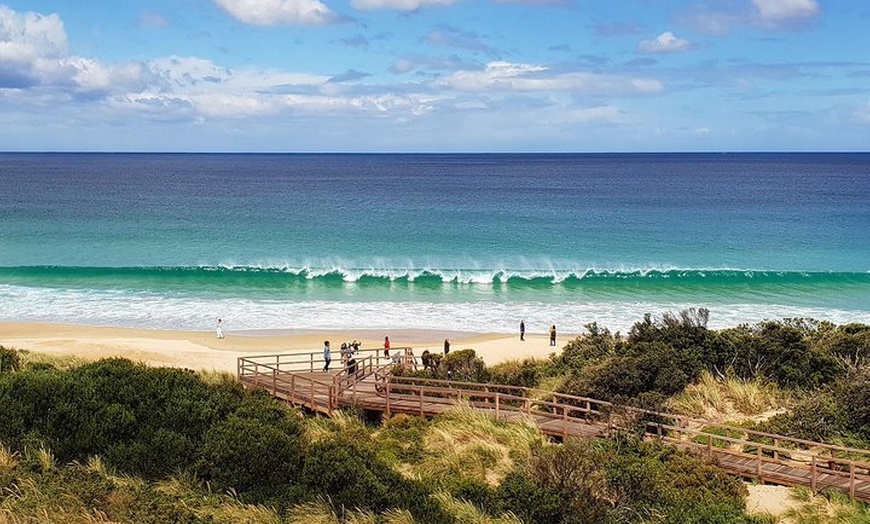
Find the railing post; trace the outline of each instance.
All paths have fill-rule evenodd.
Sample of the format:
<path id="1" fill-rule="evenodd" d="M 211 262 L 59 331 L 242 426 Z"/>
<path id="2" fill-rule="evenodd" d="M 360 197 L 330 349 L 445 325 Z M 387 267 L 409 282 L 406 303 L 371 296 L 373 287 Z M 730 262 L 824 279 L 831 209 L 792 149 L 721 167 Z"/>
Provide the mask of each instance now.
<path id="1" fill-rule="evenodd" d="M 291 374 L 291 404 L 295 404 L 296 402 L 296 396 L 295 398 L 296 389 L 295 384 L 296 376 L 295 374 Z"/>
<path id="2" fill-rule="evenodd" d="M 708 459 L 712 459 L 712 436 L 711 434 L 707 434 L 707 451 Z"/>
<path id="3" fill-rule="evenodd" d="M 757 475 L 759 479 L 763 484 L 762 471 L 762 447 L 759 442 L 757 449 Z"/>
<path id="4" fill-rule="evenodd" d="M 811 490 L 814 494 L 816 491 L 816 455 L 814 454 L 812 455 L 811 470 Z"/>
<path id="5" fill-rule="evenodd" d="M 774 440 L 774 445 L 773 456 L 774 460 L 778 460 L 779 458 L 778 447 L 779 449 L 779 439 L 774 437 L 773 442 Z"/>
<path id="6" fill-rule="evenodd" d="M 422 417 L 424 416 L 423 407 L 423 387 L 421 386 L 419 390 L 419 408 L 420 416 Z"/>
<path id="7" fill-rule="evenodd" d="M 391 415 L 391 405 L 390 386 L 390 382 L 387 376 L 385 381 L 386 401 L 386 415 L 389 419 Z"/>
<path id="8" fill-rule="evenodd" d="M 855 498 L 855 485 L 856 481 L 855 474 L 855 465 L 854 461 L 850 460 L 849 463 L 850 478 L 849 483 L 849 489 L 850 497 Z"/>
<path id="9" fill-rule="evenodd" d="M 496 392 L 495 401 L 495 415 L 496 419 L 500 419 L 500 394 Z"/>
<path id="10" fill-rule="evenodd" d="M 563 418 L 562 416 L 563 424 L 562 431 L 563 435 L 563 439 L 567 439 L 568 433 L 568 407 L 567 403 L 562 405 L 563 413 Z"/>
<path id="11" fill-rule="evenodd" d="M 272 370 L 272 395 L 276 397 L 277 389 L 277 368 L 276 368 Z"/>

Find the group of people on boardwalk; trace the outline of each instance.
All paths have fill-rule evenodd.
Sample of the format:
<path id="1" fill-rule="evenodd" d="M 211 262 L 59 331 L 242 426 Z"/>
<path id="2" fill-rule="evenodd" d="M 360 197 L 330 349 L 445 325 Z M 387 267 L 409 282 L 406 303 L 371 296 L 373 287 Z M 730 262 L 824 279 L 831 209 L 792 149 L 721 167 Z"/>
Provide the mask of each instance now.
<path id="1" fill-rule="evenodd" d="M 555 323 L 549 327 L 549 338 L 550 346 L 556 346 L 556 332 L 557 334 Z M 525 324 L 524 319 L 520 321 L 519 328 L 519 333 L 520 341 L 525 341 L 525 336 L 526 328 Z"/>

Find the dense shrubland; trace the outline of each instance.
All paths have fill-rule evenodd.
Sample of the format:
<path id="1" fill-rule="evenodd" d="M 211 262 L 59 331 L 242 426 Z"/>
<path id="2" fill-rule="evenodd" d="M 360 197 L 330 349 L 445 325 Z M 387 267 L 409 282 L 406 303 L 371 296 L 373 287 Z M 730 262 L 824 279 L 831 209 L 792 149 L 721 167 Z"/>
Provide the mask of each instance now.
<path id="1" fill-rule="evenodd" d="M 543 389 L 647 408 L 741 422 L 769 410 L 777 414 L 754 427 L 795 437 L 870 448 L 870 326 L 859 324 L 838 325 L 806 319 L 786 319 L 717 330 L 707 329 L 708 311 L 701 309 L 663 315 L 659 320 L 647 315 L 626 334 L 613 333 L 595 324 L 586 325 L 586 333 L 569 342 L 549 359 L 510 361 L 478 371 L 479 380 Z M 467 361 L 480 360 L 470 351 L 460 357 Z M 433 373 L 417 371 L 417 375 L 428 376 Z M 447 370 L 438 369 L 442 377 Z"/>
<path id="2" fill-rule="evenodd" d="M 501 421 L 461 406 L 430 421 L 399 415 L 379 423 L 369 423 L 349 412 L 332 419 L 307 417 L 261 393 L 244 391 L 231 380 L 202 377 L 186 370 L 147 367 L 121 359 L 109 359 L 62 371 L 47 363 L 25 364 L 0 376 L 0 522 L 320 522 L 518 523 L 629 522 L 757 522 L 743 513 L 744 485 L 687 454 L 627 437 L 612 441 L 550 443 L 531 425 Z M 455 370 L 477 374 L 475 360 L 467 353 Z"/>

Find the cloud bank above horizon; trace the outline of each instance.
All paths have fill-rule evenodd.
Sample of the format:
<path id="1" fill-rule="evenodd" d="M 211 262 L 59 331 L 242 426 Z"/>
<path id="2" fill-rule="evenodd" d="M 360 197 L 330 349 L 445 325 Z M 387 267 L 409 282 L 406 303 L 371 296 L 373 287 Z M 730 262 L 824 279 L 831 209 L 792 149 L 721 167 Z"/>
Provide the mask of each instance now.
<path id="1" fill-rule="evenodd" d="M 0 103 L 6 116 L 0 127 L 2 150 L 269 151 L 664 151 L 721 150 L 867 150 L 870 127 L 870 62 L 862 52 L 870 42 L 862 23 L 870 22 L 870 7 L 812 0 L 736 0 L 726 4 L 670 0 L 654 11 L 645 0 L 628 0 L 617 6 L 585 6 L 573 1 L 514 0 L 478 3 L 438 0 L 200 0 L 181 6 L 162 0 L 149 3 L 147 10 L 127 5 L 94 5 L 74 9 L 57 0 L 25 0 L 0 2 Z"/>

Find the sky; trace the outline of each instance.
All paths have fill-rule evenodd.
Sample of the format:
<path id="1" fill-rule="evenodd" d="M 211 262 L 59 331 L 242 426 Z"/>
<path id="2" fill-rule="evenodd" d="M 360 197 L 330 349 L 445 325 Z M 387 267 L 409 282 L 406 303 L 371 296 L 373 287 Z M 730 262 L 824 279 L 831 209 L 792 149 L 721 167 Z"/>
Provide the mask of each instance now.
<path id="1" fill-rule="evenodd" d="M 870 0 L 0 0 L 0 151 L 453 152 L 870 151 Z"/>

